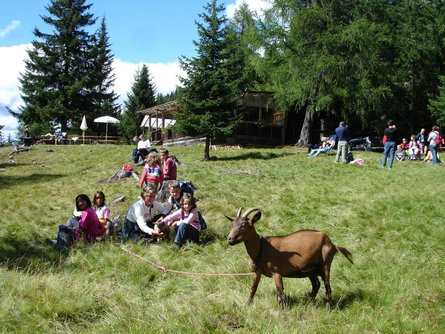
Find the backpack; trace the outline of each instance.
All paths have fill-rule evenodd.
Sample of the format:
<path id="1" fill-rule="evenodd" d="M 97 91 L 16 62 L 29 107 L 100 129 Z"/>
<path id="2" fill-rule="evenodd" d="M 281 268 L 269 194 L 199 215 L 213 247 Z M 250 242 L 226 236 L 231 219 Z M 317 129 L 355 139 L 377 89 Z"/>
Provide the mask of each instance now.
<path id="1" fill-rule="evenodd" d="M 185 181 L 179 181 L 179 184 L 181 189 L 181 193 L 188 193 L 193 196 L 194 194 L 194 189 L 193 185 L 189 182 Z"/>
<path id="2" fill-rule="evenodd" d="M 202 213 L 198 210 L 199 221 L 201 226 L 201 231 L 206 229 L 207 227 L 206 221 L 205 220 L 202 215 Z"/>
<path id="3" fill-rule="evenodd" d="M 442 136 L 439 134 L 438 133 L 435 139 L 435 144 L 437 145 L 441 144 L 442 140 Z"/>

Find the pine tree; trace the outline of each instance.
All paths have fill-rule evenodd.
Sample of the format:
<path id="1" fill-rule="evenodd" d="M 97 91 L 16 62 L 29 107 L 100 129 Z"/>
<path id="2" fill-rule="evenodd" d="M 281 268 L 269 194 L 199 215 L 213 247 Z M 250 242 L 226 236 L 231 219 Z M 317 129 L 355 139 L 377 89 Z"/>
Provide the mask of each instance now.
<path id="1" fill-rule="evenodd" d="M 111 66 L 112 56 L 109 51 L 109 46 L 104 19 L 97 35 L 90 35 L 86 29 L 95 24 L 96 20 L 89 12 L 92 4 L 85 4 L 86 0 L 52 0 L 46 9 L 50 14 L 42 16 L 43 21 L 51 27 L 51 33 L 44 33 L 36 27 L 33 32 L 36 38 L 32 43 L 32 47 L 28 52 L 28 58 L 25 62 L 25 71 L 19 79 L 21 86 L 21 96 L 25 104 L 20 110 L 22 114 L 15 114 L 21 122 L 32 125 L 33 123 L 48 124 L 53 128 L 60 126 L 62 131 L 66 131 L 70 125 L 79 125 L 83 114 L 91 119 L 101 114 L 116 111 L 115 96 L 110 89 L 114 79 L 111 75 Z"/>
<path id="2" fill-rule="evenodd" d="M 95 117 L 107 115 L 112 116 L 118 116 L 119 108 L 116 103 L 118 97 L 117 96 L 112 89 L 115 80 L 115 76 L 112 72 L 113 55 L 111 53 L 105 18 L 102 18 L 101 26 L 94 39 L 94 45 L 92 49 L 91 66 L 91 70 L 89 71 L 90 79 L 90 101 L 95 105 Z"/>
<path id="3" fill-rule="evenodd" d="M 182 134 L 194 136 L 206 136 L 204 160 L 210 160 L 210 140 L 220 134 L 225 135 L 230 134 L 240 121 L 240 115 L 235 112 L 237 108 L 236 101 L 236 96 L 239 92 L 240 84 L 234 80 L 242 76 L 238 66 L 234 66 L 234 62 L 226 47 L 230 44 L 228 39 L 226 26 L 227 18 L 221 14 L 225 8 L 221 5 L 217 5 L 216 0 L 204 6 L 205 12 L 198 15 L 204 23 L 196 22 L 200 41 L 194 41 L 198 56 L 191 58 L 180 57 L 180 66 L 188 76 L 179 78 L 184 87 L 180 90 L 179 101 L 184 113 L 175 113 L 176 122 L 175 130 Z"/>
<path id="4" fill-rule="evenodd" d="M 143 118 L 143 114 L 137 112 L 150 107 L 155 106 L 155 87 L 153 83 L 147 66 L 144 64 L 140 70 L 138 69 L 134 77 L 134 82 L 130 91 L 127 96 L 127 100 L 125 103 L 125 110 L 121 117 L 120 130 L 121 135 L 128 139 L 130 139 L 139 134 L 140 125 Z"/>
<path id="5" fill-rule="evenodd" d="M 431 99 L 429 103 L 428 109 L 429 109 L 432 115 L 439 125 L 445 126 L 445 76 L 440 76 L 440 80 L 441 84 L 439 87 L 439 94 L 435 99 Z"/>

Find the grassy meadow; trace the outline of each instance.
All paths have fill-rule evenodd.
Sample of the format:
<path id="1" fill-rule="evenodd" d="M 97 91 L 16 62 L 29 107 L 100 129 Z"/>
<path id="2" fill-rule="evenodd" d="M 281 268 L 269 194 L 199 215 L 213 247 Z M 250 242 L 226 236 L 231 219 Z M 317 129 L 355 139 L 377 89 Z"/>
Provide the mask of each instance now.
<path id="1" fill-rule="evenodd" d="M 354 151 L 354 156 L 365 159 L 365 166 L 334 164 L 334 154 L 308 157 L 305 151 L 293 148 L 273 149 L 244 149 L 220 147 L 210 152 L 218 160 L 206 162 L 197 161 L 203 156 L 203 146 L 169 148 L 187 167 L 178 167 L 178 178 L 192 181 L 196 187 L 195 194 L 208 225 L 199 245 L 189 245 L 177 251 L 170 250 L 167 243 L 146 245 L 127 243 L 126 248 L 148 260 L 172 269 L 200 273 L 246 273 L 249 260 L 244 245 L 228 246 L 225 240 L 232 226 L 223 214 L 235 216 L 239 208 L 260 207 L 264 216 L 255 224 L 260 235 L 281 235 L 300 229 L 315 229 L 325 231 L 337 246 L 344 246 L 353 254 L 354 266 L 339 253 L 335 256 L 331 270 L 332 303 L 326 304 L 323 284 L 315 301 L 310 298 L 311 285 L 309 279 L 284 278 L 285 311 L 279 312 L 273 280 L 263 276 L 252 305 L 245 307 L 252 280 L 250 276 L 209 277 L 167 273 L 125 252 L 117 241 L 92 244 L 78 244 L 70 250 L 58 252 L 45 244 L 45 238 L 55 238 L 58 225 L 64 223 L 72 215 L 75 195 L 86 192 L 91 198 L 96 190 L 104 191 L 108 201 L 124 194 L 127 200 L 111 206 L 112 215 L 124 215 L 140 193 L 138 183 L 132 178 L 112 183 L 100 183 L 131 162 L 130 156 L 133 146 L 119 145 L 35 146 L 31 151 L 15 154 L 15 164 L 7 163 L 10 147 L 0 147 L 0 168 L 7 169 L 0 173 L 0 331 L 6 333 L 112 333 L 445 333 L 445 168 L 419 162 L 395 163 L 392 170 L 380 169 L 381 153 Z M 134 167 L 139 173 L 143 167 Z"/>

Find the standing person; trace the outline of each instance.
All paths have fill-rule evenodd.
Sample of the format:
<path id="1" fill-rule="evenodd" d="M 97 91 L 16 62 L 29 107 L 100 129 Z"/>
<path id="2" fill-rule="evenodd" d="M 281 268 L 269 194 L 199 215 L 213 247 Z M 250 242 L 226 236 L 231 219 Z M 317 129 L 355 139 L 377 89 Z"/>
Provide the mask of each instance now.
<path id="1" fill-rule="evenodd" d="M 169 152 L 167 149 L 163 148 L 160 151 L 161 158 L 163 162 L 163 168 L 164 180 L 176 180 L 177 178 L 177 169 L 176 162 L 170 157 L 169 156 Z"/>
<path id="2" fill-rule="evenodd" d="M 172 249 L 178 247 L 182 247 L 187 241 L 192 242 L 198 242 L 201 231 L 201 227 L 199 215 L 196 205 L 195 201 L 192 195 L 185 193 L 182 197 L 180 202 L 181 208 L 178 210 L 162 219 L 162 222 L 168 223 L 169 226 L 174 226 L 176 230 L 176 234 L 174 240 L 175 246 L 171 247 Z"/>
<path id="3" fill-rule="evenodd" d="M 428 149 L 428 142 L 425 128 L 422 128 L 418 134 L 416 135 L 417 139 L 422 145 L 422 149 L 421 154 L 422 156 L 426 156 Z"/>
<path id="4" fill-rule="evenodd" d="M 349 132 L 347 127 L 344 121 L 339 122 L 339 127 L 335 130 L 337 137 L 338 141 L 337 148 L 337 152 L 336 156 L 335 163 L 339 163 L 340 155 L 342 158 L 342 162 L 346 164 L 347 162 L 348 145 L 349 137 Z"/>
<path id="5" fill-rule="evenodd" d="M 386 165 L 387 158 L 389 157 L 388 169 L 391 169 L 393 164 L 396 146 L 396 134 L 397 136 L 395 123 L 393 120 L 389 120 L 388 122 L 388 126 L 389 127 L 384 130 L 384 135 L 386 135 L 387 140 L 385 144 L 384 145 L 384 149 L 381 167 L 384 168 Z"/>
<path id="6" fill-rule="evenodd" d="M 164 179 L 164 175 L 162 170 L 160 166 L 161 164 L 161 158 L 158 152 L 151 152 L 147 157 L 146 162 L 140 180 L 140 186 L 142 187 L 145 183 L 154 185 L 157 190 L 159 186 L 162 186 Z"/>
<path id="7" fill-rule="evenodd" d="M 163 238 L 166 234 L 154 231 L 154 222 L 165 216 L 165 207 L 160 203 L 155 200 L 157 192 L 157 188 L 150 184 L 143 188 L 141 195 L 141 199 L 134 203 L 129 210 L 125 218 L 124 224 L 122 228 L 121 238 L 120 242 L 122 243 L 129 239 L 135 242 L 143 238 L 151 239 L 153 237 L 158 237 Z"/>
<path id="8" fill-rule="evenodd" d="M 438 154 L 438 150 L 440 142 L 438 139 L 440 138 L 439 131 L 439 127 L 435 124 L 432 128 L 432 130 L 429 135 L 427 140 L 428 140 L 430 146 L 430 150 L 432 154 L 432 164 L 434 165 L 438 165 L 439 163 Z"/>

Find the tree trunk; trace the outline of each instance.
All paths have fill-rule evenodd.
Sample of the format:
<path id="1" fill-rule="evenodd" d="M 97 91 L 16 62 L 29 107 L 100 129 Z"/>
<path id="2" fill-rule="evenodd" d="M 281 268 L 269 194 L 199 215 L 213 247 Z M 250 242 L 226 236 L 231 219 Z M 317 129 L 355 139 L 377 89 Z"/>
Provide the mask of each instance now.
<path id="1" fill-rule="evenodd" d="M 320 82 L 323 75 L 322 71 L 315 79 L 313 84 L 313 88 L 310 96 L 308 99 L 308 104 L 307 104 L 305 117 L 300 134 L 300 137 L 296 145 L 296 146 L 305 147 L 309 144 L 310 133 L 310 129 L 313 122 L 314 110 Z"/>
<path id="2" fill-rule="evenodd" d="M 210 135 L 208 135 L 206 136 L 205 149 L 203 161 L 209 161 L 210 159 Z"/>
<path id="3" fill-rule="evenodd" d="M 296 145 L 297 146 L 303 147 L 307 147 L 309 143 L 310 132 L 310 128 L 312 124 L 313 120 L 313 116 L 312 107 L 311 105 L 307 105 L 306 112 L 304 120 L 300 134 L 300 137 Z"/>

